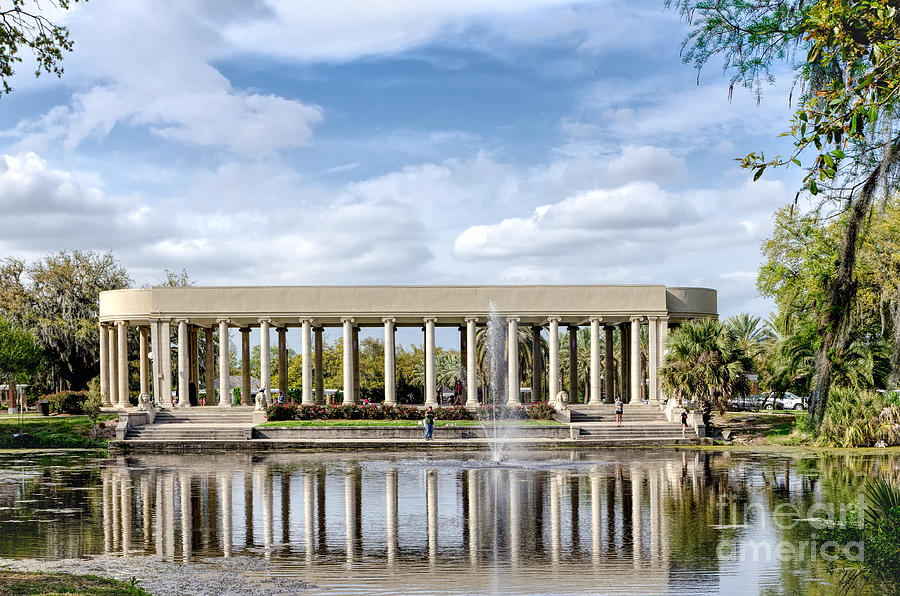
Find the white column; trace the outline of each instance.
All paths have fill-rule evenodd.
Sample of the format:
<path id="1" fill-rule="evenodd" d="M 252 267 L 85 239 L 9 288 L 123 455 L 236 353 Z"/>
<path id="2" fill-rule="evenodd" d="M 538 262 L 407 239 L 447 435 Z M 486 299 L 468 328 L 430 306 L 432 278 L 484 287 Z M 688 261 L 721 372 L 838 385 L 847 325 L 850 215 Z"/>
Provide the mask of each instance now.
<path id="1" fill-rule="evenodd" d="M 315 529 L 314 510 L 314 483 L 315 479 L 312 471 L 306 470 L 304 474 L 304 512 L 305 534 L 305 552 L 307 564 L 311 564 L 313 559 L 314 551 L 314 533 Z"/>
<path id="2" fill-rule="evenodd" d="M 601 493 L 602 489 L 600 476 L 597 470 L 592 469 L 590 473 L 591 495 L 592 525 L 592 561 L 595 566 L 599 564 L 601 559 Z"/>
<path id="3" fill-rule="evenodd" d="M 520 483 L 518 473 L 514 470 L 510 470 L 508 476 L 509 500 L 509 538 L 510 562 L 513 567 L 519 565 L 519 554 L 521 538 L 521 520 L 522 508 L 520 494 Z"/>
<path id="4" fill-rule="evenodd" d="M 172 396 L 171 344 L 171 332 L 169 319 L 164 319 L 160 321 L 160 342 L 158 346 L 153 347 L 155 358 L 159 361 L 160 371 L 160 382 L 161 400 L 159 403 L 164 406 L 172 407 L 173 403 Z"/>
<path id="5" fill-rule="evenodd" d="M 436 318 L 432 317 L 424 317 L 425 329 L 425 388 L 425 406 L 437 406 L 438 404 L 436 397 L 435 384 L 435 342 L 434 333 Z"/>
<path id="6" fill-rule="evenodd" d="M 658 318 L 658 361 L 659 367 L 663 365 L 666 353 L 666 349 L 668 332 L 668 316 L 663 316 Z M 657 373 L 657 394 L 660 401 L 666 398 L 662 385 L 660 376 Z"/>
<path id="7" fill-rule="evenodd" d="M 129 405 L 128 394 L 128 382 L 129 378 L 128 371 L 127 321 L 116 321 L 117 333 L 117 349 L 118 369 L 117 373 L 118 389 L 117 395 L 118 399 L 117 409 L 124 409 Z"/>
<path id="8" fill-rule="evenodd" d="M 260 329 L 260 345 L 261 349 L 260 360 L 260 379 L 261 387 L 265 389 L 266 404 L 269 400 L 271 387 L 270 340 L 269 328 L 272 319 L 264 318 L 259 319 Z"/>
<path id="9" fill-rule="evenodd" d="M 615 382 L 616 372 L 614 360 L 613 339 L 613 329 L 610 325 L 606 325 L 605 328 L 605 383 L 605 393 L 604 400 L 608 403 L 612 403 L 614 400 Z"/>
<path id="10" fill-rule="evenodd" d="M 556 405 L 556 397 L 560 390 L 559 381 L 559 322 L 560 318 L 556 316 L 548 317 L 549 327 L 549 389 L 548 387 L 550 405 Z"/>
<path id="11" fill-rule="evenodd" d="M 179 319 L 178 324 L 178 401 L 178 407 L 190 407 L 189 396 L 189 357 L 187 319 Z"/>
<path id="12" fill-rule="evenodd" d="M 658 317 L 648 317 L 648 376 L 649 380 L 648 393 L 648 403 L 652 405 L 659 405 L 658 384 L 659 350 L 658 337 Z"/>
<path id="13" fill-rule="evenodd" d="M 640 338 L 641 316 L 633 316 L 631 319 L 631 341 L 630 370 L 631 376 L 630 380 L 631 394 L 630 399 L 631 403 L 639 403 L 641 398 L 641 379 Z"/>
<path id="14" fill-rule="evenodd" d="M 466 373 L 467 393 L 466 408 L 478 408 L 477 385 L 478 378 L 477 367 L 476 332 L 477 318 L 471 317 L 466 317 Z"/>
<path id="15" fill-rule="evenodd" d="M 353 349 L 353 332 L 352 328 L 354 319 L 349 317 L 342 317 L 341 321 L 343 325 L 343 385 L 344 387 L 343 404 L 352 404 L 355 396 L 353 384 L 354 373 L 352 349 Z"/>
<path id="16" fill-rule="evenodd" d="M 601 394 L 601 385 L 600 354 L 599 331 L 600 317 L 590 317 L 590 394 L 589 405 L 599 405 L 602 403 Z"/>
<path id="17" fill-rule="evenodd" d="M 560 485 L 562 478 L 558 473 L 554 473 L 549 477 L 550 491 L 550 520 L 551 560 L 553 564 L 558 564 L 560 560 Z"/>
<path id="18" fill-rule="evenodd" d="M 312 360 L 311 345 L 312 341 L 311 330 L 312 318 L 301 318 L 301 353 L 302 377 L 301 381 L 302 387 L 302 397 L 301 402 L 304 406 L 313 404 L 312 389 Z"/>
<path id="19" fill-rule="evenodd" d="M 396 382 L 395 359 L 395 319 L 390 317 L 384 317 L 382 320 L 384 324 L 384 385 L 385 389 L 384 400 L 384 404 L 389 405 L 396 404 Z"/>
<path id="20" fill-rule="evenodd" d="M 227 318 L 218 318 L 217 321 L 219 325 L 219 398 L 218 405 L 224 407 L 229 407 L 233 405 L 233 397 L 231 393 L 230 372 L 229 333 L 229 324 L 230 320 Z M 206 348 L 211 350 L 211 344 Z"/>
<path id="21" fill-rule="evenodd" d="M 118 376 L 119 364 L 118 366 L 117 329 L 115 323 L 107 326 L 108 337 L 107 341 L 108 347 L 108 378 L 109 384 L 108 388 L 110 403 L 111 406 L 117 406 L 118 402 Z"/>
<path id="22" fill-rule="evenodd" d="M 508 378 L 507 382 L 508 386 L 508 400 L 507 404 L 510 406 L 519 406 L 521 403 L 520 398 L 520 394 L 518 350 L 518 317 L 508 317 Z"/>
<path id="23" fill-rule="evenodd" d="M 142 325 L 139 329 L 139 364 L 140 386 L 140 394 L 149 397 L 149 359 L 148 355 L 149 351 L 149 328 Z"/>
<path id="24" fill-rule="evenodd" d="M 109 363 L 108 332 L 105 324 L 99 323 L 100 347 L 100 384 L 101 406 L 111 406 L 109 394 Z"/>

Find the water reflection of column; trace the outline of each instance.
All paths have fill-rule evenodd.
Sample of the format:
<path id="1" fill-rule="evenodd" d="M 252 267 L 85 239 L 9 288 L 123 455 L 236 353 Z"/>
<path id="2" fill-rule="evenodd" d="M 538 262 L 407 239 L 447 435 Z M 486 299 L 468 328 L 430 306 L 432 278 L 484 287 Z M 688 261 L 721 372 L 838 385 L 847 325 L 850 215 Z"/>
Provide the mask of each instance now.
<path id="1" fill-rule="evenodd" d="M 658 553 L 660 537 L 659 529 L 658 471 L 653 471 L 649 476 L 650 508 L 650 559 L 652 568 L 657 568 L 658 564 Z"/>
<path id="2" fill-rule="evenodd" d="M 290 544 L 290 477 L 291 475 L 289 470 L 283 470 L 281 476 L 281 485 L 280 496 L 281 510 L 282 532 L 282 544 Z"/>
<path id="3" fill-rule="evenodd" d="M 357 532 L 357 486 L 359 479 L 356 470 L 348 469 L 345 473 L 345 527 L 346 531 L 345 538 L 345 546 L 347 563 L 352 565 L 355 561 Z"/>
<path id="4" fill-rule="evenodd" d="M 663 480 L 659 485 L 657 490 L 658 510 L 658 514 L 660 522 L 660 549 L 661 561 L 663 568 L 667 567 L 669 559 L 669 543 L 670 521 L 664 510 L 664 497 L 667 484 Z"/>
<path id="5" fill-rule="evenodd" d="M 437 470 L 428 470 L 426 473 L 426 492 L 427 514 L 428 545 L 429 561 L 431 565 L 435 565 L 437 561 L 438 537 L 438 513 Z"/>
<path id="6" fill-rule="evenodd" d="M 386 517 L 387 561 L 388 567 L 393 567 L 398 551 L 398 469 L 392 468 L 386 472 Z"/>
<path id="7" fill-rule="evenodd" d="M 622 547 L 624 542 L 625 528 L 624 493 L 624 486 L 623 473 L 621 467 L 617 465 L 616 469 L 615 486 L 615 517 L 617 521 L 615 525 L 616 537 L 610 541 L 615 546 L 618 557 L 622 556 Z"/>
<path id="8" fill-rule="evenodd" d="M 225 558 L 232 556 L 233 530 L 232 484 L 232 474 L 231 470 L 225 470 L 220 477 L 220 513 L 221 517 L 222 531 L 220 539 L 220 545 Z"/>
<path id="9" fill-rule="evenodd" d="M 323 467 L 318 469 L 317 474 L 316 490 L 318 531 L 318 552 L 323 553 L 327 552 L 326 513 L 326 482 L 327 476 L 325 468 Z"/>
<path id="10" fill-rule="evenodd" d="M 521 507 L 520 490 L 520 481 L 516 471 L 510 470 L 508 479 L 509 487 L 509 526 L 510 548 L 510 561 L 511 565 L 516 566 L 519 561 L 520 535 L 520 511 Z"/>
<path id="11" fill-rule="evenodd" d="M 312 472 L 307 470 L 304 475 L 304 509 L 306 560 L 308 564 L 312 562 L 314 553 L 314 483 L 315 479 Z"/>
<path id="12" fill-rule="evenodd" d="M 562 476 L 558 474 L 553 474 L 550 478 L 550 499 L 551 521 L 551 559 L 554 564 L 558 564 L 560 559 L 560 486 L 563 480 Z"/>
<path id="13" fill-rule="evenodd" d="M 143 534 L 144 548 L 148 550 L 152 536 L 152 506 L 150 485 L 151 487 L 150 477 L 147 472 L 141 476 L 140 483 L 140 491 L 142 502 Z"/>
<path id="14" fill-rule="evenodd" d="M 189 563 L 192 552 L 192 521 L 191 498 L 191 478 L 188 472 L 180 472 L 179 477 L 181 515 L 182 551 L 182 559 L 185 564 Z"/>
<path id="15" fill-rule="evenodd" d="M 103 487 L 103 519 L 104 541 L 104 552 L 108 553 L 112 551 L 113 547 L 112 520 L 112 482 L 110 477 L 111 473 L 107 470 L 102 471 Z"/>
<path id="16" fill-rule="evenodd" d="M 174 513 L 175 509 L 174 505 L 175 483 L 174 474 L 167 474 L 163 493 L 165 529 L 163 551 L 163 555 L 166 560 L 173 561 L 175 557 L 175 540 Z"/>
<path id="17" fill-rule="evenodd" d="M 163 485 L 162 478 L 157 477 L 155 471 L 153 476 L 155 488 L 155 541 L 156 553 L 158 557 L 162 558 L 164 552 L 163 531 L 164 523 L 163 500 Z"/>
<path id="18" fill-rule="evenodd" d="M 592 561 L 595 566 L 599 565 L 601 558 L 601 479 L 597 470 L 592 470 L 590 474 L 591 489 L 592 535 Z"/>
<path id="19" fill-rule="evenodd" d="M 635 569 L 640 567 L 642 539 L 642 496 L 643 474 L 635 465 L 631 469 L 632 533 L 632 556 Z"/>
<path id="20" fill-rule="evenodd" d="M 245 545 L 249 546 L 255 544 L 253 534 L 253 477 L 251 473 L 250 463 L 244 470 L 244 498 L 245 520 Z"/>
<path id="21" fill-rule="evenodd" d="M 263 514 L 263 530 L 264 556 L 270 559 L 273 540 L 273 509 L 272 480 L 265 466 L 259 465 L 254 471 L 258 493 L 262 496 Z"/>
<path id="22" fill-rule="evenodd" d="M 479 502 L 478 477 L 477 470 L 471 469 L 467 471 L 467 483 L 469 510 L 468 520 L 469 534 L 469 548 L 470 564 L 473 568 L 477 566 L 478 560 L 478 548 L 479 524 L 481 507 Z"/>
<path id="23" fill-rule="evenodd" d="M 580 547 L 579 494 L 580 479 L 577 475 L 569 478 L 569 486 L 571 521 L 571 546 L 573 555 L 580 552 L 581 546 Z"/>
<path id="24" fill-rule="evenodd" d="M 127 474 L 126 475 L 122 479 L 121 494 L 121 518 L 122 548 L 123 554 L 127 555 L 131 549 L 132 509 L 131 507 L 132 497 L 131 499 L 132 491 Z"/>
<path id="25" fill-rule="evenodd" d="M 112 489 L 111 493 L 112 509 L 112 523 L 111 528 L 113 540 L 112 543 L 114 552 L 119 550 L 121 542 L 120 525 L 120 481 L 117 473 L 112 473 Z"/>

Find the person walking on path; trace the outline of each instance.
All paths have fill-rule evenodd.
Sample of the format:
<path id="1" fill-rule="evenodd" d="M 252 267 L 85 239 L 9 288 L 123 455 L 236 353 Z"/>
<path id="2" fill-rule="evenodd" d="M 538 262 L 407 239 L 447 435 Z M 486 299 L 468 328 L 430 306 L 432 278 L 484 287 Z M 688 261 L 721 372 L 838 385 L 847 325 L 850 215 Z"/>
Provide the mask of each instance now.
<path id="1" fill-rule="evenodd" d="M 616 398 L 615 407 L 616 421 L 618 427 L 622 427 L 623 404 L 621 396 Z"/>
<path id="2" fill-rule="evenodd" d="M 432 407 L 430 406 L 426 409 L 424 421 L 425 429 L 425 440 L 433 440 L 433 434 L 435 415 Z"/>
<path id="3" fill-rule="evenodd" d="M 681 414 L 682 434 L 682 438 L 686 438 L 686 434 L 688 423 L 687 421 L 688 417 L 688 413 L 686 409 L 684 409 Z"/>

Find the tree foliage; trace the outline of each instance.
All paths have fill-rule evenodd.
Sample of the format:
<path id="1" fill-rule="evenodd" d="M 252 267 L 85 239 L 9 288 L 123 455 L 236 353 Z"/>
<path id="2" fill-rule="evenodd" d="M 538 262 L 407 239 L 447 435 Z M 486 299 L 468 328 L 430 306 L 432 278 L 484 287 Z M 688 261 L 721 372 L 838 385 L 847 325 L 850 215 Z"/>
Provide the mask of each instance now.
<path id="1" fill-rule="evenodd" d="M 851 342 L 852 321 L 850 311 L 857 297 L 857 251 L 865 233 L 865 223 L 879 200 L 884 200 L 896 185 L 900 153 L 900 133 L 892 124 L 900 105 L 900 19 L 896 0 L 817 0 L 776 0 L 757 2 L 742 0 L 668 0 L 691 25 L 685 44 L 685 59 L 701 68 L 714 57 L 720 58 L 733 83 L 755 88 L 759 99 L 761 82 L 771 81 L 774 70 L 782 65 L 792 67 L 801 96 L 785 135 L 793 138 L 792 154 L 768 159 L 761 153 L 751 153 L 740 160 L 743 167 L 754 169 L 755 180 L 768 168 L 792 164 L 806 169 L 803 188 L 813 196 L 823 194 L 818 206 L 844 218 L 834 271 L 825 278 L 816 327 L 822 339 L 815 356 L 815 385 L 809 404 L 812 424 L 817 428 L 824 414 L 836 364 Z"/>
<path id="2" fill-rule="evenodd" d="M 125 288 L 131 286 L 131 278 L 111 253 L 100 253 L 73 251 L 55 253 L 31 264 L 11 257 L 0 264 L 0 313 L 20 327 L 31 330 L 44 350 L 50 365 L 47 382 L 49 386 L 61 385 L 65 388 L 77 390 L 84 389 L 90 379 L 98 374 L 99 366 L 98 322 L 99 312 L 98 296 L 101 291 Z"/>
<path id="3" fill-rule="evenodd" d="M 22 63 L 21 50 L 26 48 L 31 51 L 35 61 L 35 77 L 44 72 L 60 77 L 63 73 L 61 62 L 65 52 L 72 52 L 73 46 L 67 27 L 56 24 L 41 13 L 41 6 L 37 3 L 24 0 L 8 0 L 0 5 L 0 81 L 2 85 L 0 96 L 12 92 L 9 81 L 15 74 L 16 65 Z M 67 9 L 78 0 L 58 0 L 50 3 L 62 9 Z"/>
<path id="4" fill-rule="evenodd" d="M 747 391 L 748 385 L 745 374 L 750 369 L 751 364 L 734 331 L 724 324 L 714 319 L 703 319 L 684 323 L 669 335 L 667 343 L 668 351 L 660 369 L 660 374 L 664 388 L 675 399 L 696 400 L 705 424 L 709 423 L 710 415 L 714 408 L 724 412 L 728 398 Z"/>

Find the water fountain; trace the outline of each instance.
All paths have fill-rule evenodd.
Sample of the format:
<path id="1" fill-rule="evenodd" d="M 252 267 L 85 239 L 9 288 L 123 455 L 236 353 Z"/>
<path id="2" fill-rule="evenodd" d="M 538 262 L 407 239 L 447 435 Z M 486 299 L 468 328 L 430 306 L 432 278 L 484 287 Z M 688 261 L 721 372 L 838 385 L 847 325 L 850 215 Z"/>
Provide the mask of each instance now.
<path id="1" fill-rule="evenodd" d="M 513 431 L 511 426 L 505 423 L 504 414 L 506 410 L 507 382 L 506 376 L 508 368 L 506 351 L 507 335 L 507 322 L 498 312 L 496 305 L 491 301 L 487 323 L 487 331 L 485 339 L 485 350 L 487 358 L 488 378 L 488 393 L 484 398 L 483 404 L 476 412 L 481 427 L 488 440 L 492 463 L 499 464 L 504 460 L 504 451 L 510 446 L 508 441 Z"/>

